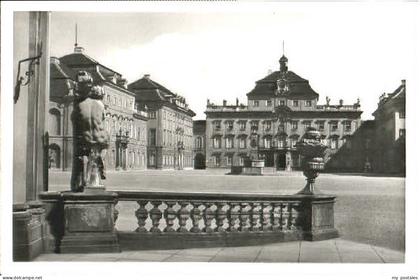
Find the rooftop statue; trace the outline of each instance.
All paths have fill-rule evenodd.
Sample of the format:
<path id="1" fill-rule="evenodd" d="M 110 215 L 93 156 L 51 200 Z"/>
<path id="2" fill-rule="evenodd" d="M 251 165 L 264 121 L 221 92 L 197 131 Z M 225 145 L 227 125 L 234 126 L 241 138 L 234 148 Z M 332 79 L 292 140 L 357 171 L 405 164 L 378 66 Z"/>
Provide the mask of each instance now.
<path id="1" fill-rule="evenodd" d="M 73 125 L 74 146 L 73 147 L 73 163 L 71 181 L 71 190 L 74 192 L 83 192 L 86 187 L 104 187 L 101 184 L 101 179 L 105 179 L 105 172 L 104 159 L 109 143 L 109 136 L 105 128 L 105 108 L 102 101 L 104 97 L 104 91 L 102 87 L 93 85 L 93 80 L 90 74 L 85 71 L 79 71 L 77 75 L 77 87 L 74 100 L 74 108 L 71 117 Z"/>

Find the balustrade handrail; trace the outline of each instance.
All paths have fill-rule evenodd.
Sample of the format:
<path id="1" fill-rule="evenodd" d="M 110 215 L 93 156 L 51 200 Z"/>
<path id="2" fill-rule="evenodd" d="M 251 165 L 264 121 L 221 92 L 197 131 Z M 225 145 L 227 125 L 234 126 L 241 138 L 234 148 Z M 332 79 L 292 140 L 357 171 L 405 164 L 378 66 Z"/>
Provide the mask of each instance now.
<path id="1" fill-rule="evenodd" d="M 185 192 L 179 193 L 179 192 L 137 191 L 112 191 L 118 195 L 118 200 L 125 201 L 136 201 L 140 199 L 151 200 L 189 200 L 212 201 L 242 201 L 253 202 L 276 201 L 298 202 L 303 200 L 301 199 L 313 199 L 314 197 L 309 195 L 295 194 L 289 195 L 265 193 L 217 193 L 195 192 Z M 330 200 L 332 196 L 328 195 L 318 195 L 316 200 Z"/>

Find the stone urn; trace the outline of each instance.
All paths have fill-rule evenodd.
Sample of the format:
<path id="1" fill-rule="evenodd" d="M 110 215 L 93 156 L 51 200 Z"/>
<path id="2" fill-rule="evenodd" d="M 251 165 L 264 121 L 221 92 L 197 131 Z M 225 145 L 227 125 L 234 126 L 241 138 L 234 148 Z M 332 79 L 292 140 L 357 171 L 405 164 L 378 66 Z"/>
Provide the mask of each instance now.
<path id="1" fill-rule="evenodd" d="M 296 145 L 299 154 L 303 156 L 303 160 L 302 164 L 303 172 L 306 178 L 307 182 L 306 186 L 302 190 L 297 193 L 299 194 L 312 195 L 317 194 L 321 194 L 315 190 L 315 180 L 318 176 L 320 171 L 324 170 L 324 156 L 327 146 L 321 142 L 321 135 L 319 131 L 312 127 L 309 127 L 306 132 L 301 139 Z"/>

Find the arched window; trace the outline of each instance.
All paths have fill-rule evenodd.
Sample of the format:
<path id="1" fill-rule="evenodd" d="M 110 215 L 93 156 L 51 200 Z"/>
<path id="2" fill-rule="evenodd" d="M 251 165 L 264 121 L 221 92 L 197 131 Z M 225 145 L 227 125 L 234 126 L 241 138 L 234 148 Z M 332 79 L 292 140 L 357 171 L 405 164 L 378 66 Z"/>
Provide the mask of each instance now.
<path id="1" fill-rule="evenodd" d="M 49 110 L 49 131 L 50 135 L 61 135 L 61 114 L 59 110 L 55 108 L 53 108 Z"/>

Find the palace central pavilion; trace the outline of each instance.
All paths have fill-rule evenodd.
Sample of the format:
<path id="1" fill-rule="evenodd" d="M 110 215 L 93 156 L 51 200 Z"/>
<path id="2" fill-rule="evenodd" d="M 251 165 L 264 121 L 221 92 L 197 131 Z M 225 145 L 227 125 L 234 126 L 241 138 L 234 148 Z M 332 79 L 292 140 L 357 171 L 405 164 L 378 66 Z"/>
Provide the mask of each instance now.
<path id="1" fill-rule="evenodd" d="M 341 149 L 351 149 L 349 139 L 361 124 L 361 111 L 359 101 L 351 105 L 344 105 L 342 100 L 336 105 L 330 105 L 328 97 L 325 105 L 318 105 L 319 94 L 312 89 L 308 81 L 288 69 L 288 60 L 284 55 L 279 59 L 280 69 L 257 81 L 255 87 L 247 95 L 247 105 L 237 103 L 229 106 L 225 100 L 222 105 L 216 105 L 208 101 L 206 111 L 206 167 L 229 167 L 233 165 L 243 165 L 245 157 L 264 159 L 266 167 L 275 167 L 276 169 L 291 170 L 300 168 L 301 160 L 296 150 L 296 144 L 303 135 L 308 127 L 314 127 L 320 130 L 324 141 L 328 146 L 326 157 L 327 164 L 332 155 Z"/>

